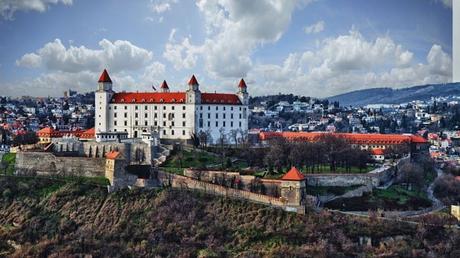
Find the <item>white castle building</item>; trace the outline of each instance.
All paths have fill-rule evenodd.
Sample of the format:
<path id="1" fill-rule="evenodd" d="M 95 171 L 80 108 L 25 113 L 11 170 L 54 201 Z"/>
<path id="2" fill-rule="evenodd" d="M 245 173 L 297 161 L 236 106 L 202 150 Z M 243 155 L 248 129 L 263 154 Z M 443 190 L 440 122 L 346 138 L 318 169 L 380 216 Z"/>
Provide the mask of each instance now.
<path id="1" fill-rule="evenodd" d="M 153 131 L 158 132 L 161 140 L 191 140 L 193 135 L 205 140 L 209 143 L 217 143 L 224 137 L 228 143 L 232 143 L 236 140 L 242 140 L 247 137 L 248 125 L 248 107 L 249 97 L 245 81 L 241 79 L 236 94 L 200 92 L 198 80 L 193 75 L 188 83 L 188 89 L 184 92 L 171 92 L 165 80 L 157 92 L 115 92 L 112 87 L 112 82 L 107 71 L 105 69 L 98 80 L 98 88 L 95 94 L 95 128 L 97 141 L 113 141 L 126 138 L 140 138 L 149 137 Z"/>

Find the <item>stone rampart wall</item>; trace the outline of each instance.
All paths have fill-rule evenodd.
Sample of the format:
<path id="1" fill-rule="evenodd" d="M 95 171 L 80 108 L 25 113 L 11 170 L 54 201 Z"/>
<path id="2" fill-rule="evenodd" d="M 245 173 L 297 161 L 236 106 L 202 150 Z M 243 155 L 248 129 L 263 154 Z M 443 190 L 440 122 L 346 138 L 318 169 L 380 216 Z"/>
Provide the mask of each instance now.
<path id="1" fill-rule="evenodd" d="M 103 158 L 68 157 L 58 157 L 51 153 L 43 152 L 18 152 L 16 155 L 16 173 L 19 175 L 35 175 L 58 176 L 81 176 L 94 177 L 105 176 L 105 159 Z"/>

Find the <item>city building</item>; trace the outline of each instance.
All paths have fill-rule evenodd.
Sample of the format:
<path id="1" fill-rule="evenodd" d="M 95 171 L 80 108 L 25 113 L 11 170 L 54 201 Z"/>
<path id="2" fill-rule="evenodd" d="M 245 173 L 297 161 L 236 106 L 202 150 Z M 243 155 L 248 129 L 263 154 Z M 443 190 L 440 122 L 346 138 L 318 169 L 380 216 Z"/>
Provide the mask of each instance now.
<path id="1" fill-rule="evenodd" d="M 125 134 L 130 138 L 141 138 L 143 133 L 148 133 L 154 130 L 159 132 L 161 140 L 177 140 L 190 141 L 194 135 L 206 134 L 206 140 L 210 143 L 215 143 L 224 138 L 230 143 L 237 137 L 229 137 L 230 134 L 239 134 L 241 139 L 245 139 L 248 131 L 248 106 L 249 98 L 246 82 L 242 78 L 238 86 L 237 94 L 219 93 L 209 93 L 201 92 L 197 78 L 193 75 L 189 81 L 187 90 L 178 92 L 171 91 L 166 81 L 163 82 L 158 92 L 115 92 L 112 87 L 112 82 L 107 71 L 105 69 L 98 80 L 99 85 L 95 95 L 95 128 L 97 141 L 108 141 L 117 140 Z"/>

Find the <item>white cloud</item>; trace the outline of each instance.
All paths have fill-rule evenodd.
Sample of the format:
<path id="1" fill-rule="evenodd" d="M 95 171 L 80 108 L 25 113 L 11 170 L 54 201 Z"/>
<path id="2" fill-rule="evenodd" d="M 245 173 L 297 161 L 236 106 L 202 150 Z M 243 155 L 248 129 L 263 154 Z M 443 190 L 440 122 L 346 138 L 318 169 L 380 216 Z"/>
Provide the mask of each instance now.
<path id="1" fill-rule="evenodd" d="M 53 4 L 57 4 L 61 3 L 65 5 L 72 5 L 73 0 L 0 0 L 0 15 L 5 19 L 13 19 L 15 12 L 20 11 L 34 11 L 43 12 L 47 10 L 49 5 Z"/>
<path id="2" fill-rule="evenodd" d="M 445 6 L 449 8 L 452 8 L 452 1 L 454 0 L 436 0 L 436 2 L 440 2 Z"/>
<path id="3" fill-rule="evenodd" d="M 215 78 L 231 78 L 245 76 L 252 66 L 251 55 L 256 48 L 261 45 L 275 42 L 280 38 L 290 22 L 293 11 L 299 5 L 305 5 L 311 1 L 283 0 L 274 0 L 270 1 L 260 0 L 247 1 L 243 0 L 198 0 L 197 5 L 204 18 L 207 36 L 202 45 L 192 45 L 189 36 L 179 43 L 167 42 L 164 57 L 175 65 L 176 69 L 195 67 L 197 58 L 203 58 L 206 71 Z"/>
<path id="4" fill-rule="evenodd" d="M 311 25 L 304 28 L 304 32 L 307 34 L 313 34 L 318 33 L 324 31 L 325 27 L 325 22 L 323 21 L 319 21 L 316 23 Z"/>
<path id="5" fill-rule="evenodd" d="M 263 94 L 283 92 L 294 92 L 311 96 L 326 97 L 353 90 L 375 87 L 399 87 L 431 83 L 443 83 L 451 80 L 451 73 L 452 61 L 449 55 L 444 52 L 440 46 L 434 44 L 428 52 L 425 63 L 415 63 L 413 59 L 413 53 L 397 44 L 388 36 L 378 38 L 373 41 L 367 40 L 356 30 L 352 29 L 349 34 L 323 40 L 314 51 L 310 50 L 302 53 L 292 53 L 287 57 L 282 65 L 264 64 L 257 65 L 248 75 L 248 79 L 256 81 L 257 87 L 251 88 L 251 94 Z"/>
<path id="6" fill-rule="evenodd" d="M 84 46 L 77 47 L 73 46 L 65 47 L 59 39 L 57 39 L 46 44 L 34 53 L 27 53 L 15 62 L 18 66 L 32 68 L 42 68 L 48 72 L 39 76 L 39 77 L 1 85 L 2 89 L 5 89 L 5 94 L 11 94 L 13 95 L 25 93 L 38 96 L 44 96 L 48 95 L 55 96 L 70 88 L 80 91 L 89 91 L 94 90 L 98 77 L 103 68 L 107 68 L 113 81 L 116 90 L 149 90 L 152 82 L 160 81 L 164 77 L 165 71 L 165 65 L 157 61 L 153 60 L 153 53 L 147 50 L 134 45 L 130 41 L 117 40 L 113 42 L 104 39 L 99 42 L 99 48 L 95 49 L 90 49 Z"/>
<path id="7" fill-rule="evenodd" d="M 150 7 L 153 12 L 158 13 L 162 13 L 170 10 L 171 9 L 171 5 L 177 3 L 177 0 L 151 0 L 151 2 Z"/>
<path id="8" fill-rule="evenodd" d="M 128 41 L 119 40 L 112 42 L 106 39 L 101 40 L 99 43 L 100 49 L 90 49 L 83 46 L 78 47 L 70 46 L 67 48 L 63 45 L 60 38 L 46 44 L 34 53 L 30 53 L 26 54 L 16 61 L 17 66 L 30 67 L 43 67 L 52 71 L 75 72 L 90 70 L 100 70 L 103 68 L 108 68 L 115 72 L 125 70 L 135 70 L 143 68 L 151 61 L 153 56 L 152 52 L 134 45 Z"/>

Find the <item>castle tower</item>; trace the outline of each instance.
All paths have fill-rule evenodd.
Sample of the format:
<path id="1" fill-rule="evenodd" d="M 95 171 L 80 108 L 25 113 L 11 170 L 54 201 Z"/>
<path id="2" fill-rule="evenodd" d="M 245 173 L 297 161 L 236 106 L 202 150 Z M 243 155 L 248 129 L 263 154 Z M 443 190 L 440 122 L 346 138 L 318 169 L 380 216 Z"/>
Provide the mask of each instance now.
<path id="1" fill-rule="evenodd" d="M 249 96 L 247 90 L 247 86 L 243 78 L 239 81 L 238 90 L 237 94 L 240 100 L 243 105 L 248 105 L 249 103 Z"/>
<path id="2" fill-rule="evenodd" d="M 170 90 L 168 85 L 166 81 L 164 80 L 160 87 L 160 92 L 169 92 Z"/>
<path id="3" fill-rule="evenodd" d="M 295 168 L 297 167 L 293 167 L 280 179 L 282 180 L 281 185 L 281 196 L 285 201 L 287 206 L 302 206 L 305 204 L 306 186 L 305 177 L 300 171 Z"/>
<path id="4" fill-rule="evenodd" d="M 98 87 L 95 93 L 95 129 L 96 133 L 101 132 L 108 132 L 108 109 L 109 103 L 114 93 L 112 89 L 112 81 L 106 69 L 104 69 L 98 81 Z"/>
<path id="5" fill-rule="evenodd" d="M 195 76 L 193 74 L 192 76 L 188 83 L 188 89 L 186 92 L 186 102 L 190 104 L 200 104 L 201 102 L 201 93 L 199 89 L 199 84 Z"/>
<path id="6" fill-rule="evenodd" d="M 455 82 L 460 82 L 460 1 L 456 0 L 454 0 L 453 2 L 452 0 L 453 7 L 452 5 L 453 15 L 453 46 L 452 44 L 453 50 L 453 76 L 452 81 Z"/>

